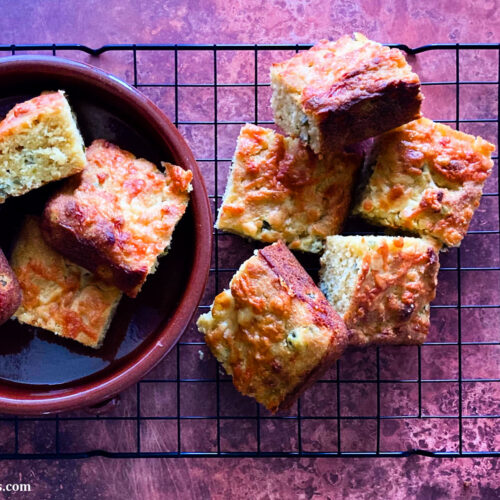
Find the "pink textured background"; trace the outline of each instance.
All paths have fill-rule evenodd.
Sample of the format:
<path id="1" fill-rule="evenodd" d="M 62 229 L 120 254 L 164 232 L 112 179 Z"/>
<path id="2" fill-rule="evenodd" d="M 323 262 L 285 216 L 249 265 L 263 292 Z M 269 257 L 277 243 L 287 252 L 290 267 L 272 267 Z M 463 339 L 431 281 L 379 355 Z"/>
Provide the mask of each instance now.
<path id="1" fill-rule="evenodd" d="M 2 2 L 0 13 L 0 43 L 81 43 L 96 47 L 106 43 L 250 43 L 313 42 L 323 37 L 334 38 L 346 32 L 358 30 L 381 42 L 400 42 L 412 46 L 435 42 L 498 42 L 500 32 L 496 0 L 472 1 L 397 0 L 392 2 L 316 1 L 205 1 L 169 2 L 155 0 L 126 2 L 122 0 L 19 2 Z M 190 498 L 220 497 L 299 498 L 343 497 L 362 498 L 498 498 L 500 494 L 500 462 L 495 459 L 428 459 L 413 457 L 406 459 L 164 459 L 116 460 L 102 459 L 23 462 L 0 462 L 0 482 L 30 482 L 35 498 Z M 448 379 L 456 376 L 456 364 L 450 363 L 450 347 L 433 348 L 431 357 L 423 347 L 423 377 Z M 456 414 L 456 386 L 428 384 L 425 399 L 433 413 Z M 47 422 L 46 430 L 20 422 L 21 452 L 38 452 L 49 446 L 53 422 Z M 498 349 L 486 349 L 487 358 L 476 356 L 473 348 L 463 349 L 475 376 L 494 377 L 487 369 L 498 365 Z M 488 95 L 474 95 L 474 88 L 463 108 L 475 119 L 495 111 L 496 102 Z M 116 439 L 103 422 L 99 430 L 90 427 L 85 440 L 120 451 L 125 444 Z M 453 119 L 454 106 L 447 101 L 447 89 L 429 90 L 430 102 L 443 104 L 433 109 L 440 119 Z M 99 64 L 130 82 L 130 60 L 106 54 Z M 202 105 L 210 96 L 199 95 L 199 102 L 181 109 L 180 120 L 201 120 L 212 107 Z M 252 248 L 242 244 L 239 252 L 231 252 L 233 237 L 223 236 L 220 244 L 226 249 L 224 266 L 237 265 Z M 445 336 L 453 329 L 453 314 L 445 312 L 435 321 L 434 340 L 454 340 Z M 470 399 L 498 406 L 498 393 L 473 384 L 468 388 Z M 401 412 L 414 412 L 414 390 L 391 386 L 391 393 L 398 395 Z M 475 223 L 489 223 L 498 228 L 497 209 L 488 200 L 482 208 L 484 217 Z M 203 154 L 204 138 L 195 136 L 195 130 L 185 127 L 182 131 L 191 142 L 199 156 Z M 365 378 L 373 369 L 373 351 L 350 355 L 365 366 Z M 241 119 L 228 96 L 218 119 Z M 354 401 L 370 398 L 370 387 L 361 386 L 357 399 L 346 401 L 347 411 L 360 412 Z M 133 414 L 132 390 L 123 395 L 119 415 Z M 141 72 L 153 82 L 158 68 L 145 56 Z M 152 90 L 151 97 L 171 115 L 171 99 Z M 473 243 L 468 249 L 464 241 L 462 265 L 472 265 L 476 256 Z M 414 364 L 409 363 L 402 373 L 384 373 L 385 378 L 414 377 Z M 229 156 L 234 143 L 231 137 L 234 129 L 220 146 L 220 156 Z M 165 401 L 165 391 L 155 395 L 155 385 L 145 385 L 143 395 L 152 390 L 149 401 Z M 454 284 L 450 272 L 450 281 L 442 276 L 441 294 L 448 296 L 453 293 Z M 497 429 L 492 428 L 482 444 L 499 447 Z M 244 63 L 234 73 L 228 63 L 227 80 L 244 78 Z M 214 364 L 206 363 L 195 376 L 213 376 Z M 438 447 L 457 431 L 451 427 L 432 444 Z M 143 410 L 147 414 L 164 413 L 163 409 L 152 404 Z M 71 429 L 71 422 L 63 425 L 62 434 L 80 433 L 81 429 Z M 214 184 L 206 165 L 207 185 L 213 192 Z M 387 428 L 385 434 L 390 447 L 394 429 Z M 156 429 L 157 436 L 169 436 L 169 429 Z M 355 378 L 345 363 L 344 378 Z M 320 388 L 309 397 L 321 402 Z M 362 439 L 363 427 L 350 429 Z M 480 76 L 496 65 L 479 68 Z M 484 259 L 498 259 L 498 254 L 482 255 Z M 498 317 L 483 320 L 498 326 Z M 228 429 L 229 436 L 238 435 L 239 429 Z M 479 130 L 491 140 L 496 134 Z M 1 443 L 10 439 L 6 428 Z M 483 411 L 466 405 L 464 411 Z M 453 254 L 447 257 L 449 266 L 454 264 Z M 187 332 L 187 338 L 195 339 L 195 332 Z M 477 328 L 477 318 L 471 318 L 471 325 Z M 194 427 L 186 432 L 196 435 L 198 431 Z M 391 358 L 391 350 L 385 350 L 383 355 Z M 485 251 L 494 246 L 485 241 Z M 439 69 L 439 62 L 433 62 L 433 69 Z M 472 432 L 471 444 L 478 436 Z M 419 445 L 407 437 L 411 446 Z M 465 335 L 474 330 L 464 328 Z M 156 375 L 167 377 L 167 372 Z"/>

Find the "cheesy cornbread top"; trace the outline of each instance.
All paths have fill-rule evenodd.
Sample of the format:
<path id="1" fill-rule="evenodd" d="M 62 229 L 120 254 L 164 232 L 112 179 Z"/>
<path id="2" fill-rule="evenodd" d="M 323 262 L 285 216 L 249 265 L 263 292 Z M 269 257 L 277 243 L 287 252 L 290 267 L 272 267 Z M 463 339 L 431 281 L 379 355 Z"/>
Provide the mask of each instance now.
<path id="1" fill-rule="evenodd" d="M 320 114 L 339 110 L 348 103 L 370 96 L 394 83 L 412 85 L 420 85 L 419 77 L 412 72 L 402 52 L 397 49 L 392 49 L 370 40 L 357 32 L 354 38 L 346 35 L 335 41 L 322 40 L 309 50 L 301 52 L 284 62 L 272 64 L 272 73 L 279 74 L 288 91 L 296 93 L 304 109 L 315 114 Z"/>
<path id="2" fill-rule="evenodd" d="M 458 246 L 465 235 L 475 210 L 479 205 L 484 183 L 490 174 L 493 164 L 491 157 L 494 146 L 480 137 L 469 135 L 425 118 L 421 118 L 383 135 L 377 140 L 368 163 L 373 166 L 373 171 L 355 211 L 368 219 L 380 224 L 434 237 L 448 246 Z"/>
<path id="3" fill-rule="evenodd" d="M 412 344 L 424 342 L 429 330 L 430 303 L 435 297 L 439 264 L 438 255 L 440 247 L 432 241 L 421 238 L 373 236 L 334 236 L 327 238 L 325 253 L 321 256 L 320 286 L 332 304 L 343 318 L 350 333 L 349 343 L 355 345 L 361 345 L 369 343 L 384 344 Z"/>
<path id="4" fill-rule="evenodd" d="M 18 279 L 22 292 L 22 304 L 14 315 L 20 322 L 43 328 L 64 337 L 72 339 L 95 348 L 100 344 L 112 317 L 115 308 L 121 297 L 121 292 L 116 287 L 104 283 L 90 272 L 71 262 L 50 248 L 43 240 L 38 217 L 28 217 L 22 229 L 11 259 L 11 265 Z"/>
<path id="5" fill-rule="evenodd" d="M 87 150 L 87 164 L 85 170 L 50 201 L 45 210 L 44 234 L 48 242 L 61 252 L 114 284 L 131 296 L 135 296 L 149 273 L 155 268 L 158 256 L 168 248 L 175 226 L 186 210 L 191 186 L 192 172 L 164 162 L 165 173 L 158 170 L 155 165 L 143 159 L 138 159 L 132 154 L 104 140 L 95 140 Z"/>
<path id="6" fill-rule="evenodd" d="M 4 137 L 7 135 L 17 133 L 19 126 L 31 127 L 31 122 L 37 118 L 40 114 L 49 114 L 60 111 L 64 108 L 69 107 L 68 103 L 63 92 L 47 92 L 24 102 L 17 104 L 11 109 L 0 123 L 0 137 Z"/>
<path id="7" fill-rule="evenodd" d="M 281 241 L 259 251 L 242 265 L 231 281 L 229 289 L 222 292 L 215 299 L 210 312 L 201 316 L 197 324 L 213 354 L 233 378 L 233 383 L 240 392 L 253 397 L 272 411 L 289 407 L 302 391 L 326 370 L 342 353 L 347 341 L 345 327 L 342 321 L 309 276 Z"/>
<path id="8" fill-rule="evenodd" d="M 353 181 L 360 163 L 359 155 L 345 153 L 317 155 L 297 139 L 283 136 L 269 129 L 247 124 L 241 130 L 225 195 L 217 221 L 218 228 L 269 243 L 282 239 L 293 249 L 320 253 L 325 237 L 339 232 L 346 216 L 350 204 Z"/>

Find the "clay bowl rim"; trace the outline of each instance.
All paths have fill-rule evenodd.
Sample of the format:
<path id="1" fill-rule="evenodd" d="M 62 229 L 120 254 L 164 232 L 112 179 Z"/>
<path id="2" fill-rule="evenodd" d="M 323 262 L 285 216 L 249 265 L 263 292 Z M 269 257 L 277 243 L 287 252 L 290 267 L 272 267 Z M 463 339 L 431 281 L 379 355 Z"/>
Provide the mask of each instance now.
<path id="1" fill-rule="evenodd" d="M 144 377 L 173 348 L 193 317 L 204 291 L 209 274 L 212 243 L 212 218 L 209 199 L 201 172 L 189 147 L 175 126 L 159 108 L 143 94 L 118 78 L 88 64 L 52 56 L 19 55 L 0 58 L 0 79 L 22 80 L 26 75 L 69 80 L 73 83 L 86 84 L 87 88 L 114 95 L 114 100 L 123 100 L 127 106 L 155 127 L 159 141 L 163 142 L 177 164 L 193 172 L 190 206 L 193 213 L 195 242 L 193 256 L 193 265 L 183 294 L 174 312 L 166 324 L 162 324 L 149 335 L 157 337 L 148 344 L 146 340 L 130 358 L 119 362 L 120 366 L 102 374 L 97 374 L 89 380 L 76 381 L 63 388 L 56 386 L 51 390 L 42 385 L 39 390 L 34 386 L 11 385 L 6 382 L 0 383 L 0 412 L 21 415 L 47 414 L 90 407 L 115 396 Z"/>

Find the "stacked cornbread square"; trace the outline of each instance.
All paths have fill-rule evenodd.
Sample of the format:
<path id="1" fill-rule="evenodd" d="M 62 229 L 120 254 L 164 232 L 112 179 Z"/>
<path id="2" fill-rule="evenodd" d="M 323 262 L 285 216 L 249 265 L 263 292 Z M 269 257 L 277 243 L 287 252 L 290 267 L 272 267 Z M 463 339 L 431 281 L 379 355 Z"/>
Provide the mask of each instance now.
<path id="1" fill-rule="evenodd" d="M 156 270 L 158 258 L 168 250 L 175 227 L 187 208 L 191 188 L 192 172 L 164 162 L 165 173 L 158 170 L 155 165 L 104 140 L 95 140 L 87 150 L 87 165 L 81 175 L 72 179 L 50 200 L 45 209 L 42 225 L 44 236 L 51 246 L 71 260 L 94 273 L 105 281 L 116 286 L 131 297 L 136 297 L 148 276 Z"/>
<path id="2" fill-rule="evenodd" d="M 85 158 L 83 142 L 71 109 L 63 91 L 46 92 L 39 96 L 15 105 L 0 123 L 0 203 L 4 203 L 9 197 L 17 197 L 51 182 L 79 173 L 85 167 Z M 21 304 L 22 292 L 17 277 L 0 249 L 0 325 L 12 317 Z"/>

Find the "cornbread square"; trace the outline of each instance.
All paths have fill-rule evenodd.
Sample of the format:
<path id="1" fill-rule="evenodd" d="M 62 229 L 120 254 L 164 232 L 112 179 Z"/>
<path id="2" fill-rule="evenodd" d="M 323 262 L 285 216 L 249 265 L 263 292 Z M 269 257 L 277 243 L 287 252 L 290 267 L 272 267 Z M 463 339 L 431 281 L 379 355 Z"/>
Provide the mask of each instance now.
<path id="1" fill-rule="evenodd" d="M 10 196 L 18 196 L 52 181 L 64 178 L 80 172 L 85 167 L 85 157 L 83 141 L 68 102 L 63 91 L 45 93 L 15 106 L 0 123 L 0 203 Z"/>
<path id="2" fill-rule="evenodd" d="M 131 297 L 136 297 L 148 275 L 156 270 L 158 257 L 168 251 L 174 229 L 187 207 L 191 188 L 192 172 L 164 162 L 165 173 L 158 170 L 155 165 L 143 159 L 138 159 L 132 154 L 104 140 L 95 140 L 87 150 L 87 165 L 81 175 L 69 180 L 65 187 L 50 200 L 45 209 L 42 226 L 43 234 L 47 242 L 63 255 L 92 272 L 105 281 L 115 285 Z"/>
<path id="3" fill-rule="evenodd" d="M 116 287 L 104 283 L 88 271 L 64 258 L 53 250 L 44 242 L 41 232 L 39 217 L 27 217 L 22 228 L 11 258 L 12 267 L 19 281 L 23 294 L 22 303 L 15 315 L 19 322 L 42 328 L 63 337 L 75 340 L 87 346 L 95 348 L 100 347 L 122 294 Z"/>
<path id="4" fill-rule="evenodd" d="M 247 124 L 241 129 L 225 194 L 216 224 L 217 228 L 269 243 L 282 239 L 293 249 L 311 252 L 321 252 L 326 236 L 338 233 L 348 213 L 354 180 L 362 158 L 355 154 L 329 152 L 319 156 L 315 154 L 299 140 L 283 136 L 269 129 Z"/>
<path id="5" fill-rule="evenodd" d="M 242 265 L 231 281 L 229 290 L 225 290 L 216 297 L 210 311 L 199 318 L 197 324 L 213 354 L 233 378 L 234 385 L 243 394 L 253 397 L 272 412 L 289 408 L 305 389 L 321 376 L 342 353 L 347 342 L 345 325 L 317 287 L 283 242 L 279 241 L 258 251 Z"/>
<path id="6" fill-rule="evenodd" d="M 475 210 L 479 205 L 484 183 L 490 174 L 493 164 L 491 157 L 494 146 L 481 138 L 466 134 L 425 118 L 421 118 L 385 134 L 377 139 L 366 166 L 374 169 L 354 211 L 371 222 L 393 228 L 433 237 L 448 246 L 459 246 L 466 233 Z"/>
<path id="7" fill-rule="evenodd" d="M 18 281 L 5 256 L 0 249 L 0 325 L 9 319 L 15 312 L 18 308 L 21 302 L 21 290 Z"/>
<path id="8" fill-rule="evenodd" d="M 369 40 L 358 32 L 352 36 L 344 36 L 334 42 L 322 40 L 310 50 L 299 53 L 287 61 L 273 64 L 271 70 L 272 106 L 276 123 L 290 135 L 301 138 L 317 153 L 355 143 L 389 130 L 419 117 L 422 97 L 418 75 L 412 72 L 402 52 Z"/>
<path id="9" fill-rule="evenodd" d="M 363 236 L 334 236 L 327 238 L 325 253 L 321 256 L 320 287 L 330 302 L 343 318 L 349 331 L 351 345 L 378 344 L 420 344 L 424 342 L 429 330 L 430 303 L 435 297 L 439 267 L 438 254 L 439 250 L 433 241 L 409 237 Z"/>

